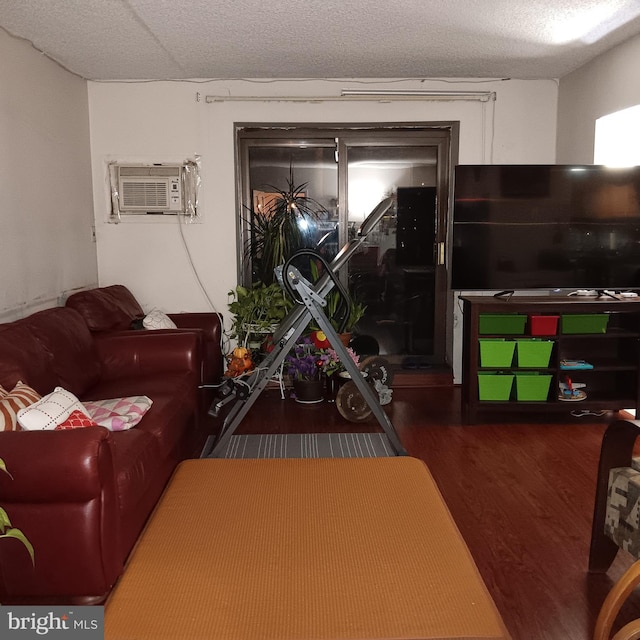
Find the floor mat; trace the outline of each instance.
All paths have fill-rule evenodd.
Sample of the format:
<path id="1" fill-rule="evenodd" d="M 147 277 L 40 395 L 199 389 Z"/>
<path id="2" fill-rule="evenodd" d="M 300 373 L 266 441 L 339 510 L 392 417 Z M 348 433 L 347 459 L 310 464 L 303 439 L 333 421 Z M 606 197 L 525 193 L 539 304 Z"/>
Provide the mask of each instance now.
<path id="1" fill-rule="evenodd" d="M 393 449 L 384 433 L 317 433 L 313 434 L 278 434 L 238 435 L 232 436 L 226 451 L 215 457 L 225 458 L 344 458 L 387 457 L 396 456 Z"/>

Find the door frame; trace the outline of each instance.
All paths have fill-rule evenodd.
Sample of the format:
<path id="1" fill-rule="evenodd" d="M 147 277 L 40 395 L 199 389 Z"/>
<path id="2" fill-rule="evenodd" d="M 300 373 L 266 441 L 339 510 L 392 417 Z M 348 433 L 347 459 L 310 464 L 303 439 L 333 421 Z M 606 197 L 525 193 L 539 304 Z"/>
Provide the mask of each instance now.
<path id="1" fill-rule="evenodd" d="M 256 145 L 292 147 L 304 144 L 311 146 L 335 146 L 338 158 L 341 154 L 347 155 L 347 145 L 354 146 L 435 146 L 437 150 L 437 181 L 436 249 L 434 331 L 434 357 L 436 362 L 451 363 L 453 346 L 453 298 L 449 289 L 450 235 L 452 224 L 452 208 L 453 170 L 458 161 L 460 121 L 443 121 L 439 122 L 375 123 L 235 123 L 237 207 L 238 256 L 242 255 L 242 248 L 246 243 L 247 229 L 243 222 L 243 203 L 252 202 L 248 181 L 244 178 L 249 175 L 248 148 Z M 347 162 L 338 163 L 338 205 L 340 211 L 347 211 Z M 238 281 L 243 282 L 246 277 L 242 261 L 238 258 Z M 343 246 L 346 241 L 346 227 L 342 224 L 339 246 Z"/>

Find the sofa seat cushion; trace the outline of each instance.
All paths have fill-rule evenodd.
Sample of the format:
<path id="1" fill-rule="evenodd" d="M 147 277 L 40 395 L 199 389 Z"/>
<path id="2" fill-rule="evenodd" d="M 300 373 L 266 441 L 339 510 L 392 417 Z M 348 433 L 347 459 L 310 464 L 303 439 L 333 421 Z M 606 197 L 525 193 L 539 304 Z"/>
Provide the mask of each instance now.
<path id="1" fill-rule="evenodd" d="M 178 455 L 184 456 L 185 443 L 191 439 L 185 435 L 185 431 L 194 429 L 193 421 L 197 406 L 197 396 L 182 375 L 165 373 L 152 376 L 125 378 L 115 381 L 107 381 L 91 389 L 82 401 L 94 401 L 132 395 L 132 390 L 136 390 L 136 395 L 145 395 L 151 399 L 152 405 L 138 425 L 132 428 L 129 432 L 141 431 L 153 437 L 158 447 L 158 457 L 174 459 Z"/>
<path id="2" fill-rule="evenodd" d="M 120 544 L 122 549 L 131 549 L 143 527 L 147 517 L 152 510 L 164 487 L 167 477 L 164 473 L 158 473 L 158 469 L 164 466 L 163 461 L 164 456 L 159 443 L 154 436 L 136 428 L 130 430 L 112 433 L 112 451 L 122 538 Z"/>
<path id="3" fill-rule="evenodd" d="M 184 449 L 185 432 L 191 423 L 191 414 L 187 410 L 183 410 L 185 403 L 176 402 L 175 396 L 165 396 L 157 394 L 152 406 L 138 425 L 130 430 L 112 433 L 114 466 L 121 523 L 122 549 L 132 548 L 162 492 L 177 463 L 184 458 Z"/>
<path id="4" fill-rule="evenodd" d="M 66 301 L 66 306 L 75 309 L 84 319 L 90 330 L 96 332 L 113 331 L 129 329 L 133 320 L 144 317 L 144 312 L 135 298 L 124 285 L 112 285 L 107 287 L 97 288 L 72 294 Z"/>
<path id="5" fill-rule="evenodd" d="M 137 427 L 152 435 L 158 442 L 161 450 L 166 455 L 184 457 L 183 448 L 186 440 L 191 440 L 185 434 L 186 430 L 192 432 L 194 428 L 193 417 L 195 408 L 185 395 L 178 397 L 165 394 L 156 394 L 153 405 L 145 417 Z"/>

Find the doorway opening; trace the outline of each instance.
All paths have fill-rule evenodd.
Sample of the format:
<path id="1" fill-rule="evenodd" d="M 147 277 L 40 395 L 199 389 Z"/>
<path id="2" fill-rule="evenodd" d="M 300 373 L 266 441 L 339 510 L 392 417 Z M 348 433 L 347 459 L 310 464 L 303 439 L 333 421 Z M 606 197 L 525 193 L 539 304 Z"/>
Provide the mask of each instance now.
<path id="1" fill-rule="evenodd" d="M 452 169 L 457 155 L 458 123 L 378 125 L 236 125 L 239 216 L 239 256 L 246 256 L 251 237 L 251 215 L 257 202 L 286 187 L 289 182 L 302 187 L 305 195 L 321 205 L 321 215 L 304 223 L 306 247 L 317 249 L 329 260 L 353 237 L 368 214 L 384 198 L 393 197 L 395 205 L 367 237 L 360 250 L 349 262 L 339 277 L 354 299 L 367 308 L 358 325 L 358 334 L 374 339 L 379 353 L 405 369 L 420 369 L 447 362 L 447 323 L 449 298 L 446 251 Z M 255 270 L 241 258 L 239 264 L 239 281 L 246 285 L 256 280 Z"/>

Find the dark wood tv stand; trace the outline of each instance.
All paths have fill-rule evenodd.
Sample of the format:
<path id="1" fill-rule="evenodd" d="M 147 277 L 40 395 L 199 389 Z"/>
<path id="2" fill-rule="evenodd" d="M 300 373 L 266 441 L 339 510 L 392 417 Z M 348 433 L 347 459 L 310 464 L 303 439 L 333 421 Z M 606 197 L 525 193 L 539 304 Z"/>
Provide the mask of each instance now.
<path id="1" fill-rule="evenodd" d="M 518 411 L 537 412 L 585 410 L 589 411 L 636 409 L 640 404 L 640 298 L 595 298 L 558 296 L 528 297 L 515 295 L 508 298 L 498 298 L 491 296 L 461 296 L 464 317 L 463 344 L 462 412 L 465 423 L 475 423 L 479 411 Z M 527 323 L 524 336 L 508 335 L 480 335 L 480 314 L 503 314 L 514 313 L 538 316 L 572 314 L 608 314 L 609 318 L 606 333 L 562 334 L 559 321 L 556 335 L 536 336 L 554 342 L 548 367 L 541 368 L 539 372 L 552 375 L 548 397 L 540 401 L 521 401 L 513 395 L 507 400 L 479 400 L 478 375 L 488 369 L 480 366 L 479 338 L 503 338 L 507 340 L 530 336 Z M 570 402 L 558 400 L 559 384 L 568 373 L 573 380 L 586 383 L 587 397 L 582 401 Z M 585 360 L 594 366 L 591 370 L 568 371 L 560 369 L 560 361 L 567 358 Z M 505 368 L 507 373 L 523 372 L 514 364 Z"/>

